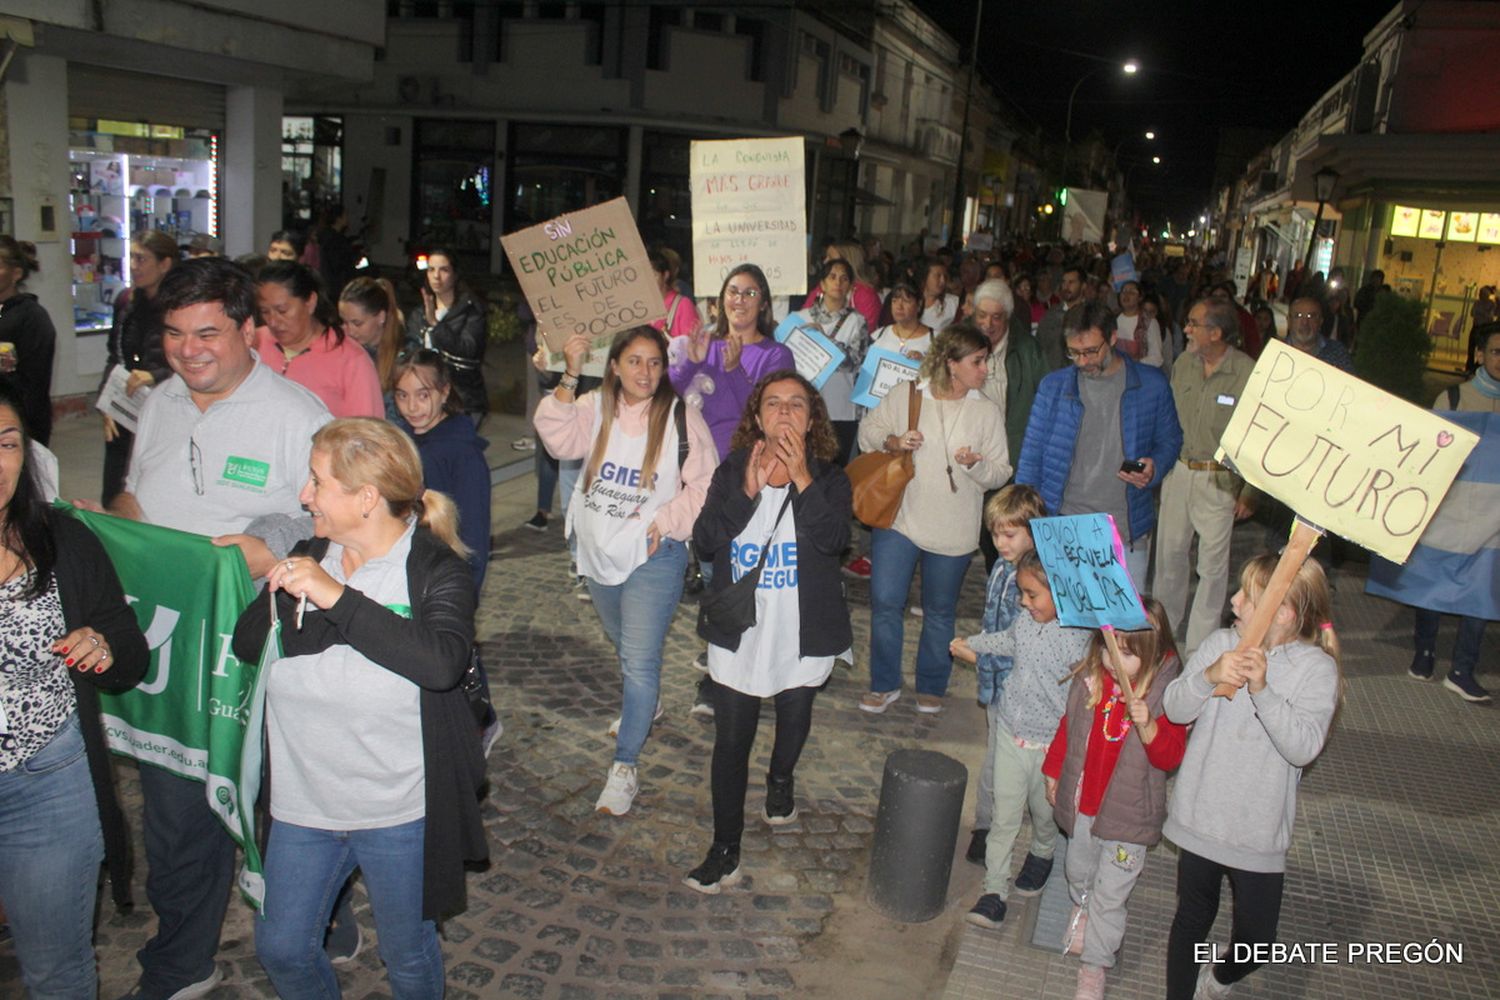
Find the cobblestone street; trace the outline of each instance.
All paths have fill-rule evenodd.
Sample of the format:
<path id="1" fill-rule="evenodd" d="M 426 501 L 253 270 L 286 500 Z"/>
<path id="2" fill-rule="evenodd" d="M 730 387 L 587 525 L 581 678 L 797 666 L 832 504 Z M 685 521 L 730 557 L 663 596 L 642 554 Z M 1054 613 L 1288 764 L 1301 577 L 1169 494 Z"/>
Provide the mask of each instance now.
<path id="1" fill-rule="evenodd" d="M 449 997 L 555 998 L 848 997 L 1068 998 L 1077 962 L 1030 945 L 1038 902 L 1018 900 L 1001 932 L 983 932 L 961 921 L 978 892 L 981 870 L 961 860 L 985 733 L 969 670 L 957 670 L 944 714 L 920 717 L 906 697 L 880 718 L 854 708 L 867 683 L 868 587 L 852 583 L 856 668 L 839 668 L 817 702 L 812 733 L 798 771 L 799 822 L 772 834 L 759 820 L 773 709 L 767 705 L 751 773 L 742 883 L 716 897 L 697 895 L 678 880 L 701 860 L 712 835 L 707 777 L 713 725 L 688 714 L 698 677 L 692 603 L 682 604 L 667 644 L 662 717 L 641 756 L 641 793 L 628 817 L 616 819 L 592 812 L 614 742 L 605 733 L 619 706 L 618 671 L 591 606 L 573 596 L 558 519 L 545 534 L 512 528 L 530 515 L 534 482 L 528 475 L 495 489 L 496 547 L 478 624 L 506 732 L 490 758 L 490 870 L 469 876 L 469 911 L 444 925 Z M 1280 935 L 1284 942 L 1463 942 L 1464 965 L 1289 965 L 1263 970 L 1236 991 L 1248 997 L 1493 996 L 1500 931 L 1500 865 L 1492 853 L 1500 777 L 1495 709 L 1466 705 L 1447 692 L 1408 680 L 1410 612 L 1362 595 L 1362 564 L 1340 570 L 1335 615 L 1346 644 L 1347 700 L 1328 750 L 1305 777 Z M 877 915 L 864 900 L 865 880 L 883 763 L 890 751 L 910 745 L 945 751 L 971 768 L 969 797 L 945 913 L 925 925 L 901 925 Z M 1167 845 L 1154 850 L 1136 894 L 1119 967 L 1109 975 L 1111 997 L 1160 997 L 1166 932 L 1172 913 L 1175 855 Z M 136 911 L 119 915 L 105 894 L 99 934 L 103 998 L 111 1000 L 130 987 L 137 971 L 134 956 L 155 923 L 143 891 L 139 784 L 133 763 L 117 764 L 123 798 L 136 838 Z M 251 911 L 232 900 L 219 955 L 225 981 L 209 995 L 217 1000 L 273 996 L 253 953 Z M 368 946 L 340 975 L 346 998 L 388 997 L 363 889 L 356 903 Z M 960 629 L 976 623 L 982 599 L 982 564 L 975 558 L 959 609 Z M 8 950 L 0 950 L 0 996 L 21 996 L 18 968 Z M 1263 540 L 1259 526 L 1236 534 L 1236 562 Z M 1481 680 L 1495 686 L 1493 635 L 1481 663 Z M 908 618 L 908 666 L 921 619 Z"/>

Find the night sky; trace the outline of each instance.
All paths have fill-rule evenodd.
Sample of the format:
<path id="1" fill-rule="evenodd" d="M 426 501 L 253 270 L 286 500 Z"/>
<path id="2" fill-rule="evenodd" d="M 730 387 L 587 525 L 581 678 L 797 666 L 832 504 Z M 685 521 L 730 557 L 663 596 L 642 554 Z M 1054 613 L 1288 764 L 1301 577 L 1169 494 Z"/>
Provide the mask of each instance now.
<path id="1" fill-rule="evenodd" d="M 1086 72 L 1104 67 L 1081 85 L 1074 103 L 1072 132 L 1075 141 L 1097 128 L 1111 145 L 1123 140 L 1121 165 L 1137 162 L 1127 181 L 1154 226 L 1167 217 L 1181 225 L 1197 215 L 1210 199 L 1219 127 L 1238 126 L 1271 129 L 1279 139 L 1332 86 L 1357 65 L 1363 51 L 1362 39 L 1395 4 L 1362 0 L 1335 5 L 1308 0 L 1231 3 L 1214 0 L 1030 0 L 1024 3 L 985 0 L 979 57 L 981 73 L 1023 123 L 1058 139 L 1062 138 L 1070 89 Z M 972 37 L 976 0 L 916 0 L 917 4 L 958 40 Z M 1129 77 L 1115 67 L 1129 58 L 1139 61 L 1141 71 Z M 1158 132 L 1154 144 L 1141 138 L 1147 128 Z M 1162 156 L 1162 166 L 1150 165 L 1152 154 Z"/>

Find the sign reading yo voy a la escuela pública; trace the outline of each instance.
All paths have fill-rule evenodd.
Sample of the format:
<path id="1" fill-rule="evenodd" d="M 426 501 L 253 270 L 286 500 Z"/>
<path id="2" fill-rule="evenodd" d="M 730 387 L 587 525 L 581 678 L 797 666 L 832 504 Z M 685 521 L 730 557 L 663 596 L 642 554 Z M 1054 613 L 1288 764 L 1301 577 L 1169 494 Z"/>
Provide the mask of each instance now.
<path id="1" fill-rule="evenodd" d="M 1229 462 L 1249 484 L 1281 501 L 1307 521 L 1338 534 L 1394 562 L 1404 563 L 1478 439 L 1475 434 L 1321 361 L 1307 353 L 1273 340 L 1267 344 L 1253 371 L 1220 440 L 1217 459 Z"/>
<path id="2" fill-rule="evenodd" d="M 502 246 L 536 318 L 538 334 L 548 351 L 550 370 L 563 370 L 562 346 L 576 332 L 589 336 L 593 346 L 584 372 L 600 375 L 610 343 L 618 332 L 650 323 L 665 316 L 665 304 L 628 205 L 623 196 L 501 237 Z"/>

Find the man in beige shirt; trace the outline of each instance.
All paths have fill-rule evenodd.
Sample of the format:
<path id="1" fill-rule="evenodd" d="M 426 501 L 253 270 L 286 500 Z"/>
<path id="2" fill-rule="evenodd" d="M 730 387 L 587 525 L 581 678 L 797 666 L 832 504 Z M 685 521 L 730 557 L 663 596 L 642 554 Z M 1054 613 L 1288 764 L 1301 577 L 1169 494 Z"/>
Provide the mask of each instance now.
<path id="1" fill-rule="evenodd" d="M 1179 459 L 1162 483 L 1152 594 L 1161 601 L 1171 624 L 1181 629 L 1190 577 L 1189 556 L 1194 533 L 1198 536 L 1197 589 L 1187 627 L 1184 651 L 1190 654 L 1220 623 L 1227 591 L 1231 536 L 1234 521 L 1248 517 L 1253 507 L 1240 497 L 1241 480 L 1213 458 L 1220 439 L 1255 363 L 1230 343 L 1238 337 L 1239 323 L 1232 303 L 1203 298 L 1192 306 L 1185 327 L 1186 350 L 1172 367 L 1171 386 L 1184 437 Z"/>

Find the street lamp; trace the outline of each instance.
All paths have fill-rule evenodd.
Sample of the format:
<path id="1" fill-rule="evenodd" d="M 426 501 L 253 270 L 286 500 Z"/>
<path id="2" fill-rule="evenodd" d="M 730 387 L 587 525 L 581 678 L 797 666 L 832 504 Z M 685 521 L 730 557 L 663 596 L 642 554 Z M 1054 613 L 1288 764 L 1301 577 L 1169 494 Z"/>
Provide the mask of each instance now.
<path id="1" fill-rule="evenodd" d="M 1156 137 L 1156 132 L 1147 130 L 1144 134 L 1144 137 L 1148 140 L 1154 140 Z"/>
<path id="2" fill-rule="evenodd" d="M 1324 166 L 1315 173 L 1313 177 L 1317 206 L 1314 223 L 1310 234 L 1307 251 L 1304 261 L 1304 275 L 1312 270 L 1313 263 L 1313 255 L 1325 205 L 1331 198 L 1340 174 L 1329 166 Z"/>
<path id="3" fill-rule="evenodd" d="M 1158 155 L 1153 155 L 1151 159 L 1153 164 L 1158 166 L 1161 162 L 1161 157 Z"/>
<path id="4" fill-rule="evenodd" d="M 1074 102 L 1077 93 L 1083 82 L 1112 65 L 1108 64 L 1096 67 L 1085 74 L 1076 82 L 1071 91 L 1067 107 L 1067 112 L 1065 126 L 1065 140 L 1071 145 L 1071 121 Z M 1136 60 L 1128 60 L 1120 67 L 1126 75 L 1133 75 L 1137 73 L 1140 67 Z"/>

